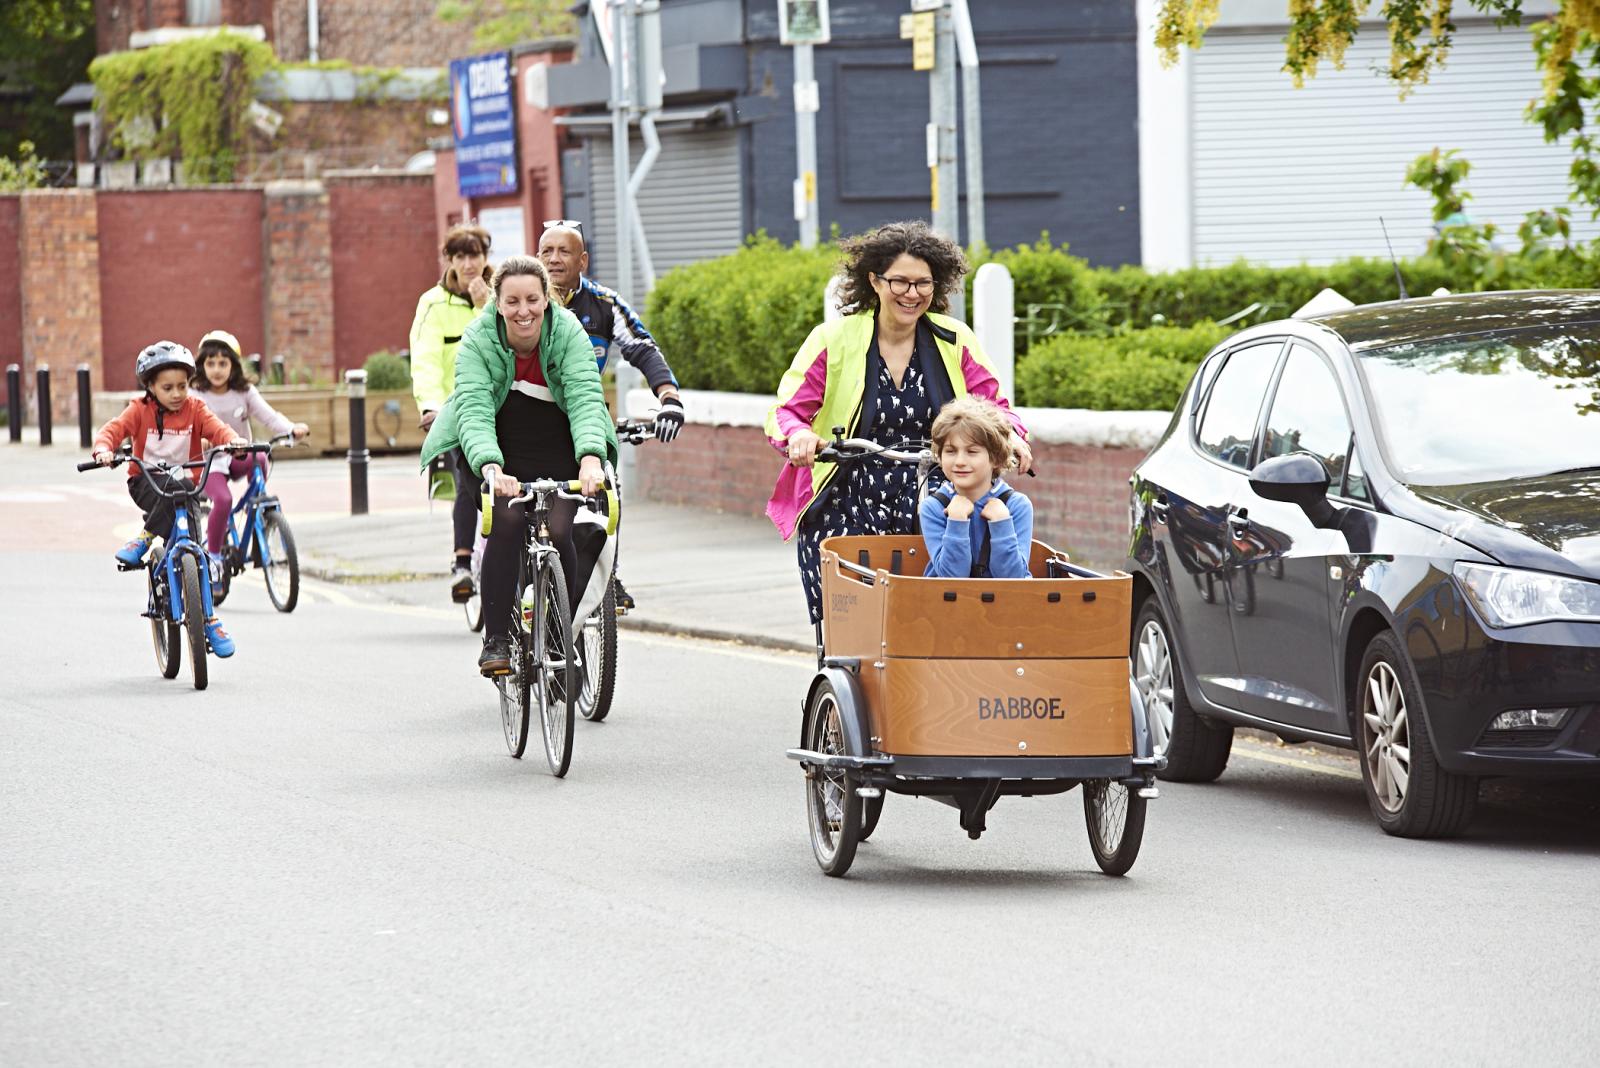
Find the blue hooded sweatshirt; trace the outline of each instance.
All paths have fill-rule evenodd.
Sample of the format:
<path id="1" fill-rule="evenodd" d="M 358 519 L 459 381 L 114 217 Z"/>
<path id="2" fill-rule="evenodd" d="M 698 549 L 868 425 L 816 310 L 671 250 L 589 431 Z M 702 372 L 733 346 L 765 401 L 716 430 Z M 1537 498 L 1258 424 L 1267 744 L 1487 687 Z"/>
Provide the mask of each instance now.
<path id="1" fill-rule="evenodd" d="M 946 513 L 946 504 L 933 494 L 923 501 L 920 512 L 921 532 L 930 557 L 925 573 L 929 577 L 956 578 L 976 577 L 973 571 L 981 558 L 981 547 L 986 528 L 990 538 L 989 578 L 1028 578 L 1033 526 L 1033 508 L 1027 497 L 997 477 L 991 487 L 974 506 L 971 518 L 951 521 Z M 1010 496 L 1004 503 L 1010 514 L 1009 519 L 990 522 L 981 519 L 981 512 L 990 499 L 1005 493 L 1009 488 Z"/>

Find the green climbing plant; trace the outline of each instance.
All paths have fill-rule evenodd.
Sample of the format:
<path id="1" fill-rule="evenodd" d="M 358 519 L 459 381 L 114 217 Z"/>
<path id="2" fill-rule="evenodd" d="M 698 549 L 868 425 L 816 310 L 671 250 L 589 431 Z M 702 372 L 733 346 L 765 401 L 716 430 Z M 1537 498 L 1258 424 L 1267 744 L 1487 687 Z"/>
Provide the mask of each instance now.
<path id="1" fill-rule="evenodd" d="M 226 31 L 143 49 L 102 55 L 89 66 L 101 112 L 114 142 L 129 158 L 148 159 L 181 155 L 189 182 L 230 182 L 247 145 L 249 108 L 255 99 L 257 81 L 276 65 L 272 47 L 241 34 Z"/>
<path id="2" fill-rule="evenodd" d="M 19 142 L 16 157 L 0 156 L 0 192 L 17 192 L 27 189 L 41 187 L 47 184 L 47 174 L 43 162 L 35 154 L 35 146 L 31 141 L 23 140 Z"/>

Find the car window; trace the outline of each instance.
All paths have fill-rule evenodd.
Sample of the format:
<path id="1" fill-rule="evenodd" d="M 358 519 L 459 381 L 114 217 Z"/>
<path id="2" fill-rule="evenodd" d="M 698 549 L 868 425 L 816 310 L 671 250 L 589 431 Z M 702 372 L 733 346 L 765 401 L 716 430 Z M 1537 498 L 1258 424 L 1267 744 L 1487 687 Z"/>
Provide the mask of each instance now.
<path id="1" fill-rule="evenodd" d="M 1328 470 L 1330 491 L 1337 494 L 1341 483 L 1352 432 L 1341 401 L 1341 392 L 1331 369 L 1318 353 L 1295 343 L 1291 347 L 1273 398 L 1266 426 L 1262 459 L 1298 453 L 1308 453 L 1318 458 Z"/>
<path id="2" fill-rule="evenodd" d="M 1345 487 L 1343 496 L 1349 499 L 1372 503 L 1371 492 L 1352 439 L 1345 469 Z"/>
<path id="3" fill-rule="evenodd" d="M 1225 463 L 1244 469 L 1249 466 L 1250 455 L 1262 401 L 1282 345 L 1281 340 L 1242 348 L 1230 354 L 1214 380 L 1197 433 L 1197 443 L 1203 451 Z"/>

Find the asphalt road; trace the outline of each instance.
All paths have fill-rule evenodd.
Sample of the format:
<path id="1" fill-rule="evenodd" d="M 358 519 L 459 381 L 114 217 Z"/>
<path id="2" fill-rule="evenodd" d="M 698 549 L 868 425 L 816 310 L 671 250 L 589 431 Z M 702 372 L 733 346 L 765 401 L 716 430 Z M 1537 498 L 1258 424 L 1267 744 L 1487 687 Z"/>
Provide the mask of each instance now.
<path id="1" fill-rule="evenodd" d="M 1078 796 L 1001 801 L 982 840 L 968 842 L 948 807 L 894 796 L 847 880 L 822 877 L 808 851 L 800 772 L 781 755 L 794 742 L 809 663 L 797 656 L 655 636 L 625 635 L 616 712 L 604 725 L 579 724 L 571 776 L 552 780 L 533 746 L 524 762 L 506 756 L 491 686 L 475 677 L 475 643 L 449 605 L 396 605 L 379 591 L 308 583 L 294 615 L 275 614 L 257 580 L 241 581 L 226 608 L 239 656 L 216 662 L 206 693 L 156 675 L 137 576 L 114 572 L 106 529 L 23 541 L 12 522 L 0 572 L 0 1065 L 810 1062 L 847 1057 L 892 1064 L 1025 1057 L 1070 1064 L 1591 1063 L 1600 836 L 1592 789 L 1497 790 L 1463 841 L 1399 842 L 1375 829 L 1348 758 L 1242 738 L 1225 777 L 1213 786 L 1162 786 L 1136 867 L 1122 880 L 1100 876 L 1089 853 Z"/>

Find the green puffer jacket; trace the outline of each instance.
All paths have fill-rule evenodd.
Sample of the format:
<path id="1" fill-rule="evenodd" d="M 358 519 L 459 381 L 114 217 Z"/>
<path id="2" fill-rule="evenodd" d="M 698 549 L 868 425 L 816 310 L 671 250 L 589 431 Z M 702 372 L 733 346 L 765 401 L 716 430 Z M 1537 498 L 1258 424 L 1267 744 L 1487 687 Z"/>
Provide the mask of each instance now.
<path id="1" fill-rule="evenodd" d="M 422 467 L 450 449 L 461 446 L 474 472 L 489 463 L 504 464 L 495 429 L 496 414 L 508 397 L 515 371 L 515 356 L 506 338 L 503 318 L 495 308 L 480 315 L 465 329 L 456 357 L 454 388 L 431 428 L 422 447 Z M 606 403 L 592 346 L 579 320 L 564 308 L 553 303 L 548 306 L 542 324 L 539 354 L 541 371 L 557 405 L 566 413 L 571 425 L 576 460 L 591 454 L 615 465 L 618 449 L 614 423 Z"/>

